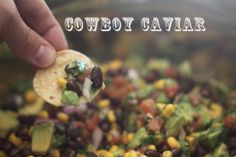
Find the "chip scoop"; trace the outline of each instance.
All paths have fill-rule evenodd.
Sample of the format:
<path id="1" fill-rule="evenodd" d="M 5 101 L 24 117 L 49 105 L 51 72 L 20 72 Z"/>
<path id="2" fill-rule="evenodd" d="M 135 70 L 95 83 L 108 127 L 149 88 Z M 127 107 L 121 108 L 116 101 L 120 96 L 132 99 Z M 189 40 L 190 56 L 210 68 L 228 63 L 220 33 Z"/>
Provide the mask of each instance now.
<path id="1" fill-rule="evenodd" d="M 61 101 L 62 97 L 62 93 L 63 89 L 58 86 L 57 79 L 60 78 L 66 78 L 67 76 L 66 72 L 65 71 L 65 67 L 72 62 L 76 60 L 79 61 L 86 63 L 89 68 L 93 68 L 94 66 L 93 62 L 85 55 L 79 52 L 72 50 L 64 50 L 57 52 L 57 54 L 56 59 L 53 65 L 47 68 L 38 69 L 34 77 L 33 81 L 33 85 L 34 89 L 38 95 L 42 97 L 44 100 L 50 104 L 57 106 L 62 106 L 63 104 Z M 83 96 L 79 98 L 79 103 L 89 101 L 88 99 L 86 100 L 84 96 Z M 93 99 L 98 92 L 98 91 L 95 94 L 94 92 Z M 104 83 L 103 86 L 104 88 Z"/>

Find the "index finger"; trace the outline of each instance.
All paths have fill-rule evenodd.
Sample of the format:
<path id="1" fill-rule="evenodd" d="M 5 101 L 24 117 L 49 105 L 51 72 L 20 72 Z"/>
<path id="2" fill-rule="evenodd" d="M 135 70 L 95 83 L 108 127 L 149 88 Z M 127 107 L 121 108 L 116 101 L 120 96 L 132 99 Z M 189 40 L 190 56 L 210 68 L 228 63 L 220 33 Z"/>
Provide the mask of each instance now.
<path id="1" fill-rule="evenodd" d="M 32 0 L 15 0 L 15 3 L 22 18 L 25 22 L 25 23 L 39 34 L 44 38 L 57 50 L 67 49 L 68 47 L 64 34 L 59 24 L 48 7 L 46 3 L 42 0 L 34 0 L 32 3 Z"/>

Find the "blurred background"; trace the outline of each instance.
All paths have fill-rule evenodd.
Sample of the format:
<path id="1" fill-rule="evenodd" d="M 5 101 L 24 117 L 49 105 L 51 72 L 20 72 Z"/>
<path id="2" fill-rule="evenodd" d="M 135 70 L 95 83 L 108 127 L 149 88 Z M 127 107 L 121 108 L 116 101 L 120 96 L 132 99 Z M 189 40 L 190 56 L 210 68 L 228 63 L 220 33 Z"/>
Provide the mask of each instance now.
<path id="1" fill-rule="evenodd" d="M 93 59 L 101 63 L 114 59 L 139 58 L 135 62 L 146 61 L 151 58 L 155 57 L 168 59 L 172 62 L 177 63 L 187 60 L 191 63 L 194 70 L 194 75 L 200 79 L 208 79 L 212 77 L 222 80 L 232 88 L 236 89 L 236 21 L 235 17 L 236 13 L 236 0 L 223 1 L 219 0 L 204 0 L 192 1 L 176 0 L 172 2 L 164 0 L 157 1 L 151 0 L 61 0 L 46 0 L 46 1 L 65 32 L 70 48 L 84 53 Z M 133 32 L 125 32 L 122 30 L 119 32 L 103 32 L 99 31 L 95 32 L 89 32 L 85 29 L 81 32 L 74 31 L 70 32 L 65 31 L 64 26 L 64 21 L 67 16 L 72 17 L 77 17 L 94 16 L 99 17 L 103 16 L 112 18 L 115 17 L 132 16 L 135 20 L 132 26 Z M 204 32 L 191 32 L 186 33 L 182 32 L 145 32 L 141 31 L 139 22 L 142 17 L 162 17 L 165 16 L 178 16 L 183 18 L 187 16 L 192 19 L 195 15 L 205 18 L 205 25 L 207 30 Z M 10 53 L 8 48 L 5 44 L 1 44 L 0 49 L 0 94 L 1 98 L 5 90 L 6 91 L 7 87 L 24 80 L 31 80 L 34 72 L 33 68 L 17 59 Z"/>

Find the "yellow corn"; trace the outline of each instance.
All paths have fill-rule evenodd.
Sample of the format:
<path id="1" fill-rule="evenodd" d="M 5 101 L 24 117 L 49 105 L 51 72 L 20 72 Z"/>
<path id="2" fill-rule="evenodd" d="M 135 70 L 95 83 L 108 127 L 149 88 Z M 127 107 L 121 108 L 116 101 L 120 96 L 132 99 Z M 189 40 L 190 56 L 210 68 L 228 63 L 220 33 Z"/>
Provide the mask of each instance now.
<path id="1" fill-rule="evenodd" d="M 165 80 L 163 79 L 161 79 L 155 82 L 154 83 L 154 87 L 158 90 L 163 90 L 165 86 Z"/>
<path id="2" fill-rule="evenodd" d="M 172 104 L 168 104 L 164 109 L 162 113 L 165 118 L 166 116 L 166 118 L 170 116 L 175 110 L 175 106 Z"/>
<path id="3" fill-rule="evenodd" d="M 216 118 L 222 115 L 223 111 L 222 106 L 221 108 L 220 104 L 214 103 L 210 106 L 211 112 L 211 116 L 212 118 Z"/>
<path id="4" fill-rule="evenodd" d="M 64 88 L 67 83 L 67 80 L 63 78 L 58 78 L 57 81 L 57 83 L 60 88 Z"/>
<path id="5" fill-rule="evenodd" d="M 127 137 L 128 142 L 130 142 L 133 138 L 134 134 L 133 133 L 129 133 L 128 132 Z"/>
<path id="6" fill-rule="evenodd" d="M 113 138 L 114 138 L 111 132 L 110 131 L 107 135 L 107 139 L 109 143 L 113 142 Z"/>
<path id="7" fill-rule="evenodd" d="M 116 121 L 116 117 L 114 111 L 110 110 L 109 110 L 107 114 L 107 119 L 108 117 L 109 122 L 115 122 Z"/>
<path id="8" fill-rule="evenodd" d="M 148 145 L 148 149 L 151 150 L 156 150 L 156 146 L 154 145 Z"/>
<path id="9" fill-rule="evenodd" d="M 181 147 L 179 142 L 173 137 L 168 137 L 167 142 L 170 147 L 174 149 L 180 149 L 180 147 Z"/>
<path id="10" fill-rule="evenodd" d="M 114 157 L 113 153 L 107 151 L 104 155 L 104 157 Z"/>
<path id="11" fill-rule="evenodd" d="M 70 117 L 66 114 L 62 112 L 59 112 L 57 115 L 57 119 L 58 119 L 63 122 L 67 122 L 69 118 Z"/>
<path id="12" fill-rule="evenodd" d="M 6 153 L 5 152 L 0 150 L 0 157 L 7 157 Z"/>
<path id="13" fill-rule="evenodd" d="M 116 151 L 120 149 L 117 145 L 113 145 L 109 150 L 111 152 Z"/>
<path id="14" fill-rule="evenodd" d="M 160 109 L 158 110 L 163 111 L 163 109 L 164 109 L 166 105 L 163 103 L 157 103 L 156 106 Z"/>
<path id="15" fill-rule="evenodd" d="M 23 143 L 21 139 L 14 134 L 16 133 L 12 133 L 11 135 L 10 133 L 9 140 L 10 142 L 16 146 L 19 146 Z"/>
<path id="16" fill-rule="evenodd" d="M 38 97 L 36 93 L 31 89 L 29 90 L 27 90 L 24 94 L 24 98 L 27 103 L 31 103 L 35 102 Z"/>
<path id="17" fill-rule="evenodd" d="M 105 108 L 109 106 L 110 104 L 110 100 L 108 99 L 102 99 L 104 100 L 100 100 L 98 103 L 98 104 L 101 108 Z"/>
<path id="18" fill-rule="evenodd" d="M 172 152 L 167 150 L 166 152 L 165 150 L 162 154 L 162 157 L 172 157 Z"/>
<path id="19" fill-rule="evenodd" d="M 82 154 L 78 154 L 80 153 L 76 154 L 76 157 L 88 157 L 86 155 Z"/>
<path id="20" fill-rule="evenodd" d="M 38 113 L 38 117 L 41 118 L 45 119 L 49 118 L 49 115 L 47 111 L 43 110 Z"/>
<path id="21" fill-rule="evenodd" d="M 30 156 L 26 156 L 29 157 L 35 157 L 32 155 L 28 155 Z"/>
<path id="22" fill-rule="evenodd" d="M 187 142 L 191 145 L 194 141 L 194 137 L 192 136 L 186 136 L 185 138 Z"/>
<path id="23" fill-rule="evenodd" d="M 109 69 L 115 70 L 119 69 L 122 65 L 122 61 L 118 59 L 114 60 L 112 60 L 109 64 Z"/>
<path id="24" fill-rule="evenodd" d="M 96 154 L 98 157 L 102 157 L 106 154 L 107 150 L 101 149 L 96 151 Z"/>
<path id="25" fill-rule="evenodd" d="M 124 157 L 138 157 L 139 156 L 137 152 L 133 150 L 131 150 L 127 152 L 124 154 Z"/>
<path id="26" fill-rule="evenodd" d="M 54 149 L 50 151 L 50 155 L 53 157 L 60 157 L 60 151 L 58 149 Z"/>

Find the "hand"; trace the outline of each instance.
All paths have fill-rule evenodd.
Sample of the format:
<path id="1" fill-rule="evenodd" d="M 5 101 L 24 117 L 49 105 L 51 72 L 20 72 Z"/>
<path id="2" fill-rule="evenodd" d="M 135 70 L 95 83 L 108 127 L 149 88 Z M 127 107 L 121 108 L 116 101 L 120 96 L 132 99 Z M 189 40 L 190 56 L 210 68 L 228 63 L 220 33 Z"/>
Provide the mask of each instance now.
<path id="1" fill-rule="evenodd" d="M 45 67 L 50 66 L 54 62 L 55 56 L 55 52 L 67 48 L 67 43 L 64 35 L 62 30 L 44 0 L 0 0 L 0 39 L 6 42 L 14 53 L 21 58 L 34 65 L 38 67 Z"/>

